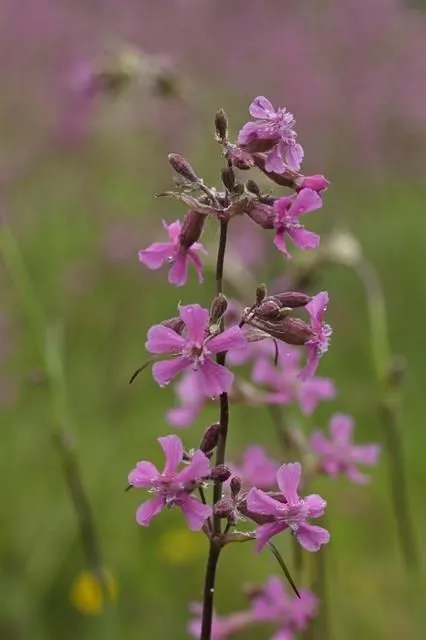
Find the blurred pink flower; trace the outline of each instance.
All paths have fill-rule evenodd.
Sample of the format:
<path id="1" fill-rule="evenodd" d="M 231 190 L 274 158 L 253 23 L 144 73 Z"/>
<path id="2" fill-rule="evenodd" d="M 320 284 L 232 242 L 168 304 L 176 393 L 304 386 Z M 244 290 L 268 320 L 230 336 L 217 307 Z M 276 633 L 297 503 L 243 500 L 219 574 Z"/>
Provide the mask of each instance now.
<path id="1" fill-rule="evenodd" d="M 291 257 L 287 250 L 285 242 L 285 235 L 288 235 L 295 245 L 301 249 L 315 248 L 319 245 L 320 239 L 319 235 L 305 229 L 299 221 L 299 216 L 316 210 L 322 207 L 322 201 L 320 196 L 315 190 L 304 188 L 295 195 L 282 197 L 275 201 L 273 207 L 275 215 L 274 226 L 276 234 L 274 239 L 274 243 L 277 248 L 284 253 L 287 258 Z"/>
<path id="2" fill-rule="evenodd" d="M 157 438 L 166 458 L 163 472 L 159 472 L 155 465 L 148 461 L 137 462 L 136 468 L 131 471 L 128 477 L 129 486 L 146 489 L 155 494 L 154 498 L 143 503 L 137 510 L 136 517 L 138 524 L 149 527 L 152 517 L 161 512 L 163 508 L 176 506 L 181 509 L 191 530 L 198 530 L 202 528 L 204 521 L 212 514 L 212 508 L 196 499 L 190 492 L 204 478 L 210 475 L 210 463 L 207 457 L 199 450 L 193 453 L 190 461 L 181 471 L 177 471 L 177 467 L 183 462 L 183 455 L 184 451 L 181 439 L 175 435 Z"/>
<path id="3" fill-rule="evenodd" d="M 250 487 L 256 487 L 267 490 L 275 488 L 277 483 L 276 478 L 277 471 L 279 467 L 279 463 L 267 455 L 266 449 L 259 445 L 251 445 L 244 451 L 240 465 L 231 463 L 229 466 L 231 468 L 233 475 L 238 476 L 242 482 Z"/>
<path id="4" fill-rule="evenodd" d="M 306 629 L 311 619 L 316 615 L 318 607 L 318 598 L 311 592 L 307 590 L 300 590 L 300 599 L 295 596 L 289 596 L 281 580 L 278 577 L 272 576 L 255 595 L 252 600 L 252 610 L 256 620 L 275 622 L 284 631 L 290 633 L 295 630 L 301 631 Z"/>
<path id="5" fill-rule="evenodd" d="M 196 373 L 191 370 L 187 370 L 173 387 L 180 401 L 180 406 L 171 409 L 167 411 L 166 416 L 167 421 L 174 427 L 182 428 L 190 426 L 194 421 L 205 403 L 206 397 L 200 390 Z"/>
<path id="6" fill-rule="evenodd" d="M 352 435 L 354 427 L 354 421 L 351 416 L 342 414 L 334 414 L 331 419 L 329 425 L 330 436 L 329 440 L 321 431 L 315 431 L 311 436 L 309 442 L 311 449 L 318 455 L 320 464 L 325 473 L 334 476 L 344 472 L 351 481 L 358 483 L 365 483 L 369 482 L 369 477 L 359 471 L 356 465 L 360 464 L 371 466 L 377 464 L 381 448 L 378 444 L 356 445 L 352 444 Z"/>
<path id="7" fill-rule="evenodd" d="M 243 611 L 234 613 L 224 616 L 217 616 L 214 612 L 212 624 L 211 640 L 225 640 L 234 634 L 243 630 L 253 622 L 254 617 L 252 611 Z M 201 634 L 202 616 L 202 603 L 190 603 L 190 611 L 194 618 L 188 625 L 188 631 L 194 638 L 199 639 Z"/>

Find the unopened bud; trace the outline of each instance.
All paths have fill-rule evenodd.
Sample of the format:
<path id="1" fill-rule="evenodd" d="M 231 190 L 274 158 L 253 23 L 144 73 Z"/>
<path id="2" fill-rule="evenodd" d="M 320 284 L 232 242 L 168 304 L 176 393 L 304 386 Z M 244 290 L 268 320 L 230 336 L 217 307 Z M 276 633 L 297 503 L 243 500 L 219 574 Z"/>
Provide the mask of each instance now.
<path id="1" fill-rule="evenodd" d="M 180 317 L 174 317 L 163 321 L 162 320 L 160 324 L 171 329 L 177 333 L 180 335 L 185 327 L 184 323 Z"/>
<path id="2" fill-rule="evenodd" d="M 228 119 L 224 110 L 220 109 L 215 116 L 215 125 L 216 137 L 219 142 L 226 142 L 228 138 Z"/>
<path id="3" fill-rule="evenodd" d="M 327 189 L 331 183 L 323 175 L 318 174 L 310 176 L 304 176 L 297 179 L 295 181 L 298 191 L 304 188 L 308 188 L 313 190 L 319 193 Z"/>
<path id="4" fill-rule="evenodd" d="M 222 181 L 224 185 L 229 191 L 233 191 L 235 187 L 236 183 L 236 178 L 235 173 L 232 167 L 229 167 L 222 169 L 221 174 Z"/>
<path id="5" fill-rule="evenodd" d="M 176 173 L 183 177 L 191 183 L 195 183 L 199 182 L 199 178 L 188 161 L 178 154 L 170 153 L 168 156 L 169 163 Z"/>
<path id="6" fill-rule="evenodd" d="M 189 211 L 184 217 L 179 238 L 180 247 L 185 250 L 189 249 L 194 243 L 198 241 L 202 233 L 206 217 L 205 215 L 194 211 Z"/>
<path id="7" fill-rule="evenodd" d="M 303 307 L 311 301 L 311 297 L 303 293 L 299 292 L 289 292 L 276 294 L 272 297 L 284 307 L 295 308 Z"/>
<path id="8" fill-rule="evenodd" d="M 268 298 L 257 307 L 255 311 L 255 315 L 259 318 L 266 319 L 270 319 L 272 320 L 279 317 L 279 312 L 280 314 L 281 307 L 280 303 L 272 298 Z"/>
<path id="9" fill-rule="evenodd" d="M 228 144 L 226 148 L 226 152 L 225 155 L 228 161 L 232 163 L 236 167 L 241 170 L 247 170 L 254 166 L 254 162 L 253 158 L 251 154 L 237 146 L 238 145 Z"/>
<path id="10" fill-rule="evenodd" d="M 200 449 L 204 454 L 211 452 L 217 445 L 219 437 L 221 430 L 221 425 L 217 422 L 208 427 L 205 432 L 200 445 Z"/>
<path id="11" fill-rule="evenodd" d="M 214 506 L 214 514 L 220 518 L 226 518 L 230 517 L 233 513 L 234 509 L 234 505 L 232 499 L 228 497 L 226 497 L 219 500 Z"/>
<path id="12" fill-rule="evenodd" d="M 285 317 L 280 324 L 280 335 L 279 339 L 289 344 L 297 346 L 303 346 L 308 340 L 312 338 L 312 331 L 309 325 L 299 318 Z"/>
<path id="13" fill-rule="evenodd" d="M 256 288 L 256 304 L 257 306 L 261 304 L 266 297 L 267 295 L 267 290 L 266 285 L 263 283 Z"/>
<path id="14" fill-rule="evenodd" d="M 242 485 L 242 483 L 241 479 L 237 476 L 233 476 L 231 480 L 230 485 L 231 493 L 234 498 L 240 493 Z"/>
<path id="15" fill-rule="evenodd" d="M 226 297 L 222 294 L 219 294 L 213 301 L 210 308 L 210 321 L 214 324 L 218 323 L 226 311 L 228 304 Z"/>
<path id="16" fill-rule="evenodd" d="M 222 465 L 218 465 L 212 469 L 210 476 L 211 479 L 215 481 L 224 482 L 229 479 L 230 475 L 231 477 L 231 472 L 229 468 L 225 465 L 221 464 Z"/>
<path id="17" fill-rule="evenodd" d="M 261 194 L 261 190 L 258 184 L 254 181 L 250 179 L 246 182 L 246 187 L 248 191 L 258 196 L 262 195 Z"/>

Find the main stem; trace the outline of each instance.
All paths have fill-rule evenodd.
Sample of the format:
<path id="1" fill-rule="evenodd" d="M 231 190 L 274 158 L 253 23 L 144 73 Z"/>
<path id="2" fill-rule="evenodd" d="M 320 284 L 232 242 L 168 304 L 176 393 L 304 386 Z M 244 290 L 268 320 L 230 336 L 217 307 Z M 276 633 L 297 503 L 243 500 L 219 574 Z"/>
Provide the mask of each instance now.
<path id="1" fill-rule="evenodd" d="M 213 514 L 213 527 L 205 576 L 201 633 L 200 640 L 211 640 L 214 602 L 214 594 L 217 566 L 221 549 L 221 520 Z M 221 393 L 220 398 L 220 433 L 216 451 L 216 465 L 224 464 L 229 420 L 229 402 L 227 393 Z M 216 266 L 216 295 L 223 293 L 223 277 L 228 227 L 228 221 L 223 219 L 220 223 L 220 235 Z M 216 482 L 213 491 L 213 509 L 216 502 L 222 497 L 222 482 Z M 221 365 L 225 364 L 226 352 L 217 354 L 217 362 Z"/>

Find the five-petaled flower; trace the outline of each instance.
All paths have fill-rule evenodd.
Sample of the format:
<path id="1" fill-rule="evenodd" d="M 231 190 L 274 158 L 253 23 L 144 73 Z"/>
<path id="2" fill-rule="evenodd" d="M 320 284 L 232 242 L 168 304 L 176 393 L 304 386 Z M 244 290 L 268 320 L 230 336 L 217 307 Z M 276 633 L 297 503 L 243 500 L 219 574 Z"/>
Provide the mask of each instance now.
<path id="1" fill-rule="evenodd" d="M 233 326 L 220 333 L 212 335 L 208 333 L 209 318 L 209 311 L 196 304 L 179 307 L 179 314 L 185 326 L 183 335 L 164 325 L 155 325 L 149 329 L 145 347 L 151 354 L 169 354 L 173 356 L 173 360 L 167 360 L 154 363 L 152 370 L 154 379 L 161 386 L 167 385 L 177 374 L 189 368 L 193 369 L 196 374 L 194 379 L 201 394 L 208 397 L 215 397 L 229 390 L 234 376 L 226 367 L 215 362 L 210 356 L 218 353 L 236 349 L 245 349 L 247 342 L 244 333 L 238 325 Z"/>
<path id="2" fill-rule="evenodd" d="M 194 452 L 189 463 L 181 470 L 177 471 L 178 466 L 183 462 L 184 449 L 181 439 L 176 434 L 157 438 L 166 458 L 163 472 L 158 471 L 155 465 L 148 461 L 137 462 L 136 468 L 131 471 L 128 477 L 129 486 L 146 489 L 154 494 L 154 498 L 146 501 L 137 509 L 136 518 L 138 524 L 145 526 L 149 525 L 153 516 L 157 515 L 163 508 L 176 506 L 181 509 L 191 530 L 200 530 L 206 520 L 212 513 L 212 508 L 196 499 L 190 492 L 210 474 L 210 462 L 200 449 Z"/>
<path id="3" fill-rule="evenodd" d="M 333 414 L 329 424 L 330 438 L 326 437 L 321 431 L 315 431 L 311 436 L 309 442 L 311 449 L 318 455 L 320 465 L 324 472 L 331 476 L 335 476 L 342 472 L 352 481 L 358 483 L 365 483 L 369 482 L 369 477 L 359 471 L 356 465 L 360 464 L 371 466 L 377 464 L 380 453 L 380 446 L 376 444 L 354 445 L 352 441 L 352 435 L 354 427 L 354 421 L 351 416 L 342 414 Z"/>
<path id="4" fill-rule="evenodd" d="M 298 193 L 292 196 L 285 196 L 275 201 L 273 206 L 274 212 L 274 221 L 273 223 L 276 234 L 274 239 L 274 243 L 277 248 L 284 253 L 287 258 L 291 257 L 287 250 L 285 242 L 285 235 L 288 235 L 294 244 L 302 250 L 307 249 L 315 248 L 319 245 L 320 239 L 319 235 L 310 231 L 306 230 L 299 220 L 301 215 L 307 213 L 312 212 L 322 207 L 322 200 L 319 194 L 312 189 L 304 188 Z"/>
<path id="5" fill-rule="evenodd" d="M 258 526 L 256 530 L 256 550 L 260 551 L 267 543 L 271 537 L 289 528 L 301 546 L 311 552 L 319 550 L 320 546 L 329 542 L 330 534 L 326 529 L 308 523 L 308 518 L 318 518 L 324 514 L 326 502 L 322 497 L 316 494 L 309 495 L 304 498 L 299 497 L 297 492 L 301 477 L 301 466 L 297 462 L 282 465 L 277 472 L 277 483 L 281 493 L 283 501 L 278 500 L 259 489 L 253 487 L 247 495 L 247 507 L 251 513 L 269 517 L 271 521 Z"/>
<path id="6" fill-rule="evenodd" d="M 327 308 L 329 298 L 328 293 L 324 291 L 319 293 L 305 306 L 305 310 L 309 313 L 311 321 L 310 328 L 313 336 L 304 344 L 307 352 L 307 362 L 304 368 L 299 374 L 300 380 L 305 380 L 315 374 L 319 363 L 320 357 L 327 351 L 332 331 L 331 327 L 324 322 L 324 314 Z"/>
<path id="7" fill-rule="evenodd" d="M 188 268 L 189 262 L 193 263 L 198 275 L 199 283 L 203 283 L 203 278 L 202 263 L 196 252 L 201 252 L 206 253 L 203 245 L 198 242 L 194 242 L 189 248 L 182 245 L 181 238 L 181 222 L 177 220 L 169 225 L 163 220 L 163 225 L 169 236 L 169 242 L 156 242 L 138 253 L 139 259 L 144 265 L 153 270 L 158 269 L 166 263 L 172 265 L 168 277 L 170 283 L 177 286 L 181 286 L 186 283 L 188 275 Z"/>
<path id="8" fill-rule="evenodd" d="M 256 121 L 246 123 L 238 133 L 238 143 L 251 153 L 268 151 L 265 164 L 265 168 L 267 172 L 283 173 L 287 168 L 294 171 L 299 171 L 304 154 L 302 147 L 296 141 L 297 135 L 294 130 L 295 120 L 293 115 L 283 107 L 275 110 L 271 103 L 262 95 L 253 100 L 249 108 L 250 114 Z"/>

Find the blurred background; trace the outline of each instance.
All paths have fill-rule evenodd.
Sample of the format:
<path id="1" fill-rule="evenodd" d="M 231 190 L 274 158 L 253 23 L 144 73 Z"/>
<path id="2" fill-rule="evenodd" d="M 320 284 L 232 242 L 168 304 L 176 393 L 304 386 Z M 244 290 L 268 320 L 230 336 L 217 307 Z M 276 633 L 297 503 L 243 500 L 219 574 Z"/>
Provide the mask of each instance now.
<path id="1" fill-rule="evenodd" d="M 229 115 L 233 136 L 247 119 L 250 100 L 264 94 L 276 105 L 286 106 L 296 115 L 298 136 L 305 150 L 304 174 L 324 173 L 333 183 L 312 226 L 326 235 L 337 227 L 355 234 L 382 281 L 386 297 L 391 349 L 408 362 L 400 418 L 415 533 L 421 552 L 426 529 L 424 502 L 426 483 L 426 428 L 424 422 L 426 289 L 424 285 L 426 120 L 426 3 L 419 0 L 269 0 L 265 2 L 206 0 L 135 1 L 3 0 L 0 10 L 0 216 L 13 233 L 33 285 L 21 274 L 16 282 L 3 262 L 0 266 L 0 517 L 0 638 L 15 639 L 187 638 L 188 602 L 200 599 L 207 546 L 201 535 L 186 533 L 179 513 L 162 514 L 147 530 L 135 525 L 134 513 L 142 495 L 124 492 L 128 472 L 140 458 L 161 459 L 155 438 L 172 431 L 163 415 L 175 400 L 172 389 L 158 389 L 148 372 L 128 387 L 129 374 L 143 362 L 146 330 L 152 324 L 175 314 L 177 301 L 208 303 L 212 292 L 194 282 L 180 291 L 169 288 L 165 271 L 151 273 L 138 263 L 137 251 L 161 236 L 161 218 L 172 221 L 185 212 L 177 203 L 152 197 L 172 184 L 166 156 L 171 150 L 187 157 L 207 182 L 215 183 L 223 160 L 213 138 L 213 115 L 222 106 Z M 423 638 L 425 623 L 421 558 L 411 575 L 406 572 L 399 548 L 389 486 L 389 459 L 384 455 L 369 487 L 354 487 L 344 480 L 318 482 L 318 491 L 328 499 L 332 543 L 326 553 L 330 626 L 332 638 Z M 303 424 L 324 427 L 333 411 L 351 412 L 357 420 L 359 440 L 385 442 L 378 409 L 380 391 L 373 363 L 364 291 L 352 268 L 337 266 L 324 270 L 314 288 L 330 291 L 330 321 L 334 329 L 332 346 L 319 371 L 336 379 L 339 395 Z M 82 573 L 88 569 L 53 436 L 62 417 L 73 434 L 82 477 L 91 503 L 104 565 L 113 577 L 115 606 L 104 608 Z M 240 585 L 262 581 L 278 569 L 272 556 L 237 545 L 226 550 L 219 572 L 216 608 L 223 614 L 245 607 Z M 254 440 L 272 448 L 275 438 L 263 411 L 237 407 L 233 412 L 230 447 L 234 454 Z M 273 268 L 264 261 L 269 251 L 246 236 L 244 253 L 257 251 L 256 282 L 284 275 L 285 265 L 278 255 Z M 209 408 L 182 437 L 188 446 L 196 446 L 204 429 L 217 415 Z M 42 352 L 47 330 L 50 357 L 55 385 L 48 385 Z M 217 241 L 213 223 L 205 231 L 206 245 Z M 257 631 L 248 638 L 268 638 Z"/>

